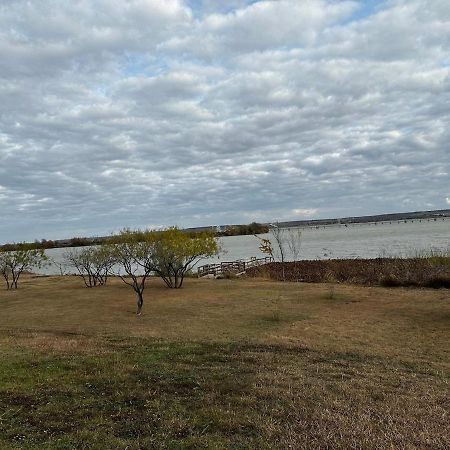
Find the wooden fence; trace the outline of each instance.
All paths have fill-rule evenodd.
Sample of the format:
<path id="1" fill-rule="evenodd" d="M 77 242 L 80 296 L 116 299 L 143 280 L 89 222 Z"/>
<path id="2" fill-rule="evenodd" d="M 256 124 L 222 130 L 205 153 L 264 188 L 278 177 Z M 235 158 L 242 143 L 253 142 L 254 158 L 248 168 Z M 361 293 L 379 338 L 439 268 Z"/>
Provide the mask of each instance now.
<path id="1" fill-rule="evenodd" d="M 208 275 L 212 275 L 216 276 L 225 274 L 226 273 L 232 273 L 237 274 L 244 273 L 248 269 L 252 267 L 263 265 L 268 263 L 273 262 L 273 258 L 269 257 L 259 258 L 254 257 L 247 260 L 239 260 L 226 262 L 222 262 L 217 264 L 208 264 L 198 267 L 198 276 L 201 277 Z"/>

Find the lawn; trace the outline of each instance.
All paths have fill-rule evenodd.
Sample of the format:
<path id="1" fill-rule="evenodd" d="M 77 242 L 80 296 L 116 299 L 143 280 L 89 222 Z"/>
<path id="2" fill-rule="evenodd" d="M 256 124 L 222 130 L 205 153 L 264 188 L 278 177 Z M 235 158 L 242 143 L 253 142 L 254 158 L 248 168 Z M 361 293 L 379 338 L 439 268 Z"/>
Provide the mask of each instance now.
<path id="1" fill-rule="evenodd" d="M 170 290 L 153 278 L 146 289 L 143 316 L 135 316 L 135 299 L 131 290 L 117 279 L 105 286 L 87 290 L 79 279 L 71 277 L 28 277 L 16 292 L 0 290 L 0 449 L 112 449 L 187 448 L 366 449 L 450 449 L 450 296 L 448 290 L 367 287 L 333 284 L 283 283 L 255 279 L 241 280 L 187 280 L 182 290 Z"/>

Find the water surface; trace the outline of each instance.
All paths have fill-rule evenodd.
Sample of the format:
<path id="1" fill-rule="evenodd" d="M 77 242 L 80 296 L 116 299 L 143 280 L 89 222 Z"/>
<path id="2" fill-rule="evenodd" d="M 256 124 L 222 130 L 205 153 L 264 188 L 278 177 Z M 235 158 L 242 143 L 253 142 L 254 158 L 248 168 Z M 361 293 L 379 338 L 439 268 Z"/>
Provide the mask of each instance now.
<path id="1" fill-rule="evenodd" d="M 300 259 L 306 260 L 317 259 L 348 258 L 374 258 L 382 256 L 409 256 L 434 249 L 446 250 L 450 248 L 450 218 L 430 219 L 384 222 L 366 224 L 334 225 L 315 227 L 298 227 L 301 231 L 301 244 Z M 201 264 L 266 256 L 259 251 L 260 240 L 253 236 L 233 236 L 221 238 L 221 242 L 225 253 L 218 257 L 202 261 Z M 63 256 L 65 249 L 50 249 L 45 252 L 55 263 L 37 272 L 48 274 L 59 274 L 61 269 L 66 272 L 67 269 L 59 266 L 63 261 Z M 258 236 L 269 239 L 273 242 L 273 236 L 269 233 Z M 287 260 L 291 259 L 288 253 Z"/>

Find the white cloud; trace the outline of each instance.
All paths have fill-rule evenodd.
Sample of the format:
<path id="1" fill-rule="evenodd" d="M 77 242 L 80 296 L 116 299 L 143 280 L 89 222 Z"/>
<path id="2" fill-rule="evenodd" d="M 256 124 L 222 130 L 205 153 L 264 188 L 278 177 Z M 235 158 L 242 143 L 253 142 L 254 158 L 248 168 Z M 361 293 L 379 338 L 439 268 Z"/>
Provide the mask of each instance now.
<path id="1" fill-rule="evenodd" d="M 294 209 L 292 210 L 293 218 L 295 217 L 306 218 L 315 216 L 318 212 L 318 209 Z"/>
<path id="2" fill-rule="evenodd" d="M 450 112 L 450 4 L 445 1 L 385 1 L 376 11 L 354 21 L 353 14 L 364 9 L 364 2 L 304 1 L 248 1 L 218 2 L 143 0 L 129 1 L 83 0 L 79 2 L 27 2 L 20 0 L 3 4 L 0 16 L 0 202 L 1 214 L 0 241 L 104 233 L 126 226 L 175 223 L 186 226 L 214 223 L 232 223 L 301 217 L 350 215 L 409 209 L 443 208 L 448 204 L 448 151 Z"/>

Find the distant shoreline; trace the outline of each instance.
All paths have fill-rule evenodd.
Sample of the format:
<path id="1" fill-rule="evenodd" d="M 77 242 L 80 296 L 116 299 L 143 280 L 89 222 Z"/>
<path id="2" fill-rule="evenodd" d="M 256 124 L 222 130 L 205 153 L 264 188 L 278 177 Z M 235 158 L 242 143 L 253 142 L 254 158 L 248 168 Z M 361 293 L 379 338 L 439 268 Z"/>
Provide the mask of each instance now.
<path id="1" fill-rule="evenodd" d="M 349 217 L 333 219 L 321 219 L 296 221 L 280 222 L 279 225 L 284 227 L 303 226 L 328 225 L 337 224 L 347 224 L 370 223 L 384 222 L 419 219 L 433 219 L 450 217 L 450 209 L 445 210 L 423 211 L 400 213 L 384 214 L 378 215 Z"/>
<path id="2" fill-rule="evenodd" d="M 364 216 L 355 216 L 330 219 L 313 219 L 277 222 L 277 225 L 281 227 L 294 227 L 345 224 L 371 223 L 376 222 L 385 222 L 401 220 L 426 219 L 445 218 L 450 217 L 450 209 L 446 209 L 442 210 L 420 211 L 411 212 L 383 214 Z M 186 228 L 185 231 L 192 232 L 215 230 L 219 229 L 224 229 L 228 227 L 238 226 L 236 225 L 221 225 L 219 226 L 211 226 Z M 275 222 L 260 223 L 263 225 L 269 226 Z"/>
<path id="3" fill-rule="evenodd" d="M 254 234 L 257 229 L 256 234 L 260 234 L 266 229 L 276 223 L 277 226 L 285 228 L 290 227 L 314 227 L 336 225 L 363 224 L 413 220 L 425 220 L 450 218 L 450 209 L 442 210 L 418 211 L 413 212 L 397 213 L 362 216 L 357 216 L 329 219 L 316 219 L 259 223 L 254 223 L 249 225 L 235 224 L 185 228 L 182 230 L 188 233 L 209 232 L 214 232 L 219 237 L 227 236 L 227 230 L 239 230 L 229 235 L 232 236 Z M 102 244 L 112 236 L 98 236 L 96 237 L 75 237 L 70 239 L 37 241 L 26 244 L 38 248 L 45 248 L 43 249 L 56 248 L 77 247 Z M 11 250 L 18 248 L 18 244 L 11 243 L 0 245 L 0 249 Z M 246 229 L 251 230 L 247 232 L 238 232 Z"/>

